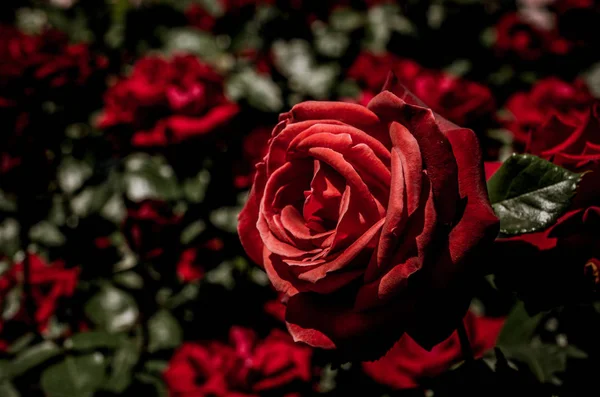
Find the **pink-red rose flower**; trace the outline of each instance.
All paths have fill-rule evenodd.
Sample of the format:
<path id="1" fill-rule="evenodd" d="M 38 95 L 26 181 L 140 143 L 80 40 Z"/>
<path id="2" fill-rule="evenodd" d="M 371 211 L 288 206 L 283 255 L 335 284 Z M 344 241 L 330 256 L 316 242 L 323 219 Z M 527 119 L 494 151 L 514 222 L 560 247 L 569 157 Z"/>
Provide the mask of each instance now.
<path id="1" fill-rule="evenodd" d="M 238 228 L 241 242 L 249 256 L 264 268 L 271 282 L 286 298 L 286 323 L 294 339 L 321 348 L 337 348 L 352 358 L 371 359 L 379 357 L 406 332 L 428 349 L 448 337 L 468 309 L 470 278 L 478 272 L 473 261 L 498 233 L 498 221 L 489 204 L 478 142 L 473 132 L 455 125 L 434 113 L 391 76 L 384 90 L 366 106 L 340 102 L 303 102 L 281 116 L 264 160 L 257 164 L 257 173 L 248 201 L 240 214 Z"/>
<path id="2" fill-rule="evenodd" d="M 223 79 L 213 68 L 191 55 L 177 55 L 170 59 L 152 56 L 145 57 L 137 61 L 130 76 L 122 79 L 112 86 L 105 95 L 105 107 L 99 122 L 99 128 L 124 130 L 130 133 L 132 145 L 142 147 L 162 146 L 173 143 L 179 143 L 189 138 L 205 135 L 227 124 L 238 113 L 238 106 L 225 97 L 223 89 Z"/>
<path id="3" fill-rule="evenodd" d="M 230 332 L 229 344 L 216 341 L 205 343 L 186 343 L 174 354 L 164 375 L 172 397 L 201 397 L 205 396 L 232 397 L 249 397 L 279 390 L 295 382 L 309 382 L 311 378 L 311 349 L 293 343 L 290 337 L 282 331 L 274 330 L 264 340 L 259 340 L 253 330 L 233 326 Z"/>
<path id="4" fill-rule="evenodd" d="M 64 263 L 60 261 L 49 263 L 39 256 L 34 254 L 27 254 L 30 268 L 30 276 L 31 296 L 35 306 L 34 319 L 28 319 L 24 299 L 21 299 L 21 306 L 11 319 L 0 320 L 0 331 L 5 328 L 8 322 L 17 321 L 29 322 L 34 321 L 40 331 L 44 331 L 48 327 L 48 322 L 55 312 L 59 304 L 60 299 L 70 297 L 74 294 L 77 283 L 79 272 L 79 268 L 66 268 Z M 23 289 L 24 279 L 24 260 L 14 264 L 0 276 L 0 304 L 4 301 L 7 294 L 15 288 Z"/>
<path id="5" fill-rule="evenodd" d="M 588 110 L 594 99 L 585 83 L 579 79 L 572 83 L 568 83 L 553 77 L 550 77 L 539 81 L 533 86 L 529 92 L 518 92 L 511 96 L 506 103 L 506 109 L 510 111 L 511 115 L 506 121 L 506 127 L 512 132 L 516 145 L 523 145 L 528 141 L 530 133 L 547 121 L 550 115 L 557 115 L 562 120 L 571 124 L 578 123 Z"/>
<path id="6" fill-rule="evenodd" d="M 459 338 L 456 330 L 450 337 L 429 351 L 425 350 L 407 335 L 404 335 L 384 357 L 374 362 L 362 363 L 362 367 L 366 374 L 381 384 L 397 389 L 412 388 L 418 386 L 421 379 L 434 377 L 446 371 L 454 364 L 464 359 Z M 494 347 L 498 336 L 504 322 L 504 318 L 495 318 L 479 316 L 469 311 L 464 319 L 465 329 L 475 357 L 479 357 L 488 350 Z"/>
<path id="7" fill-rule="evenodd" d="M 492 114 L 495 109 L 495 102 L 489 89 L 483 85 L 456 77 L 444 72 L 423 68 L 413 61 L 399 58 L 391 54 L 377 55 L 365 52 L 358 56 L 348 73 L 348 77 L 356 81 L 364 91 L 359 103 L 366 105 L 373 96 L 383 87 L 387 70 L 393 70 L 400 82 L 434 111 L 451 121 L 460 125 L 470 124 Z"/>
<path id="8" fill-rule="evenodd" d="M 539 59 L 545 55 L 564 55 L 568 53 L 572 47 L 572 43 L 560 36 L 556 29 L 543 29 L 530 23 L 524 19 L 517 13 L 509 13 L 502 17 L 496 26 L 496 40 L 494 44 L 495 49 L 499 56 L 515 56 L 523 60 L 530 61 Z"/>

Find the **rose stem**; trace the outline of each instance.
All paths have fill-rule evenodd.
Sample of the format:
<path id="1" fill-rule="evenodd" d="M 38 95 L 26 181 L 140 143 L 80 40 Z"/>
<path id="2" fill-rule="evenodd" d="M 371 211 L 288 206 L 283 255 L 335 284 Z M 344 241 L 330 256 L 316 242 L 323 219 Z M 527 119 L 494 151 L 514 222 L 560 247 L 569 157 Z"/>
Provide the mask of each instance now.
<path id="1" fill-rule="evenodd" d="M 473 352 L 463 321 L 461 321 L 460 326 L 456 329 L 459 337 L 462 353 L 464 358 L 467 363 L 474 362 L 474 357 Z"/>

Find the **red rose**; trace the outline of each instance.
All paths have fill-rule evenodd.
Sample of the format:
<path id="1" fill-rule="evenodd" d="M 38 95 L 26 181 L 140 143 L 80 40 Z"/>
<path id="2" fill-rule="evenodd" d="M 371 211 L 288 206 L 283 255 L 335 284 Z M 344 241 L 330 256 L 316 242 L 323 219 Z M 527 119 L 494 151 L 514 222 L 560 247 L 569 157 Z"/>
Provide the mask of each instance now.
<path id="1" fill-rule="evenodd" d="M 463 360 L 459 337 L 455 331 L 450 337 L 435 347 L 430 351 L 426 351 L 407 335 L 403 336 L 385 356 L 377 361 L 361 363 L 365 373 L 380 383 L 396 389 L 412 388 L 418 386 L 420 379 L 434 377 L 446 371 L 452 365 Z M 494 347 L 498 336 L 504 322 L 504 318 L 496 318 L 480 317 L 469 311 L 465 317 L 465 328 L 475 356 L 479 357 L 486 351 Z"/>
<path id="2" fill-rule="evenodd" d="M 185 343 L 174 355 L 164 376 L 172 396 L 177 397 L 223 396 L 232 397 L 243 397 L 258 396 L 260 393 L 279 389 L 288 385 L 295 381 L 308 382 L 311 378 L 311 349 L 293 344 L 290 336 L 276 329 L 264 340 L 258 340 L 254 331 L 234 326 L 230 332 L 230 345 L 215 341 L 204 344 Z"/>
<path id="3" fill-rule="evenodd" d="M 41 331 L 45 330 L 51 317 L 54 313 L 61 298 L 73 296 L 77 283 L 79 271 L 77 268 L 66 269 L 63 262 L 46 263 L 42 258 L 34 254 L 29 254 L 29 263 L 31 276 L 30 281 L 32 298 L 35 303 L 35 322 Z M 0 276 L 0 302 L 4 301 L 4 298 L 12 289 L 17 287 L 22 288 L 24 281 L 24 276 L 23 271 L 24 261 L 15 264 Z M 27 321 L 25 309 L 25 305 L 23 303 L 19 310 L 12 319 L 4 321 L 22 320 Z M 0 322 L 0 330 L 3 328 Z"/>
<path id="4" fill-rule="evenodd" d="M 54 30 L 48 30 L 38 35 L 26 35 L 14 27 L 0 25 L 0 35 L 3 39 L 0 43 L 0 99 L 0 123 L 12 134 L 5 134 L 4 138 L 11 135 L 20 135 L 30 123 L 30 112 L 39 112 L 40 103 L 51 101 L 60 105 L 66 100 L 80 93 L 74 90 L 89 86 L 91 78 L 107 67 L 107 58 L 92 53 L 86 43 L 70 44 L 66 35 Z M 0 145 L 4 150 L 7 145 Z"/>
<path id="5" fill-rule="evenodd" d="M 491 114 L 495 111 L 495 102 L 490 90 L 486 87 L 477 83 L 461 79 L 440 71 L 428 71 L 424 70 L 413 81 L 411 88 L 415 95 L 421 99 L 436 112 L 447 118 L 451 121 L 460 125 L 469 124 Z"/>
<path id="6" fill-rule="evenodd" d="M 512 118 L 506 121 L 506 126 L 513 134 L 516 143 L 522 145 L 527 142 L 530 132 L 543 124 L 551 114 L 555 114 L 568 123 L 576 123 L 583 117 L 594 100 L 592 96 L 584 82 L 577 80 L 572 84 L 550 77 L 537 82 L 529 92 L 518 92 L 508 99 L 506 107 L 512 114 Z"/>
<path id="7" fill-rule="evenodd" d="M 100 128 L 106 129 L 119 127 L 127 129 L 133 134 L 131 139 L 134 146 L 161 146 L 171 143 L 178 143 L 192 137 L 206 134 L 226 124 L 238 111 L 238 106 L 227 99 L 223 92 L 223 79 L 208 65 L 203 63 L 192 55 L 180 55 L 168 60 L 157 57 L 146 57 L 137 61 L 130 76 L 119 81 L 106 92 L 105 99 L 105 108 L 99 122 Z"/>
<path id="8" fill-rule="evenodd" d="M 256 170 L 254 165 L 263 159 L 267 152 L 268 146 L 268 141 L 271 135 L 271 131 L 265 127 L 253 129 L 244 139 L 243 144 L 243 160 L 238 163 L 235 168 L 236 173 L 234 183 L 237 188 L 246 188 L 250 186 L 254 177 Z"/>
<path id="9" fill-rule="evenodd" d="M 213 238 L 198 247 L 188 248 L 181 253 L 179 261 L 177 264 L 177 272 L 179 279 L 185 282 L 192 282 L 200 280 L 203 276 L 206 269 L 206 265 L 215 261 L 212 257 L 223 249 L 223 241 L 218 238 Z"/>
<path id="10" fill-rule="evenodd" d="M 600 160 L 600 118 L 599 113 L 600 103 L 596 103 L 582 114 L 578 114 L 578 117 L 564 118 L 559 114 L 553 114 L 538 128 L 531 130 L 526 148 L 526 152 L 551 160 L 558 165 L 575 171 L 584 170 Z"/>
<path id="11" fill-rule="evenodd" d="M 339 102 L 307 102 L 296 105 L 290 112 L 281 115 L 264 161 L 258 163 L 256 177 L 247 203 L 240 215 L 238 228 L 241 241 L 248 255 L 265 269 L 275 288 L 287 296 L 286 321 L 294 339 L 321 348 L 338 348 L 352 356 L 366 359 L 379 357 L 406 331 L 428 349 L 447 337 L 463 317 L 469 302 L 469 281 L 474 272 L 472 259 L 498 234 L 498 221 L 489 205 L 478 143 L 472 131 L 458 127 L 432 112 L 391 77 L 384 90 L 366 106 Z"/>
<path id="12" fill-rule="evenodd" d="M 200 30 L 206 31 L 210 31 L 214 27 L 215 21 L 215 17 L 206 10 L 203 6 L 199 4 L 193 3 L 187 7 L 185 11 L 185 15 L 187 19 L 189 25 Z"/>
<path id="13" fill-rule="evenodd" d="M 495 48 L 499 56 L 514 55 L 521 59 L 529 61 L 538 59 L 547 54 L 565 55 L 571 48 L 571 43 L 560 36 L 556 30 L 552 29 L 548 30 L 544 30 L 531 24 L 522 18 L 516 13 L 509 13 L 502 17 L 496 26 L 496 35 Z"/>
<path id="14" fill-rule="evenodd" d="M 392 70 L 402 84 L 410 84 L 422 70 L 422 67 L 414 61 L 400 58 L 390 53 L 378 54 L 378 55 L 368 52 L 361 52 L 358 56 L 348 71 L 347 76 L 357 82 L 362 88 L 375 93 L 378 93 L 384 85 L 389 71 Z"/>
<path id="15" fill-rule="evenodd" d="M 128 213 L 123 225 L 123 232 L 131 249 L 144 261 L 154 261 L 171 260 L 178 247 L 179 241 L 179 233 L 181 225 L 181 217 L 173 213 L 169 205 L 164 202 L 150 200 L 146 200 L 128 209 Z"/>
<path id="16" fill-rule="evenodd" d="M 485 86 L 456 77 L 440 71 L 428 70 L 409 60 L 398 58 L 391 54 L 377 55 L 366 53 L 361 53 L 350 68 L 348 76 L 357 82 L 366 93 L 363 92 L 359 103 L 366 105 L 372 96 L 368 93 L 377 93 L 383 85 L 387 71 L 392 69 L 397 76 L 398 80 L 434 111 L 453 122 L 460 125 L 472 123 L 485 116 L 491 115 L 495 109 L 495 102 L 489 89 Z"/>

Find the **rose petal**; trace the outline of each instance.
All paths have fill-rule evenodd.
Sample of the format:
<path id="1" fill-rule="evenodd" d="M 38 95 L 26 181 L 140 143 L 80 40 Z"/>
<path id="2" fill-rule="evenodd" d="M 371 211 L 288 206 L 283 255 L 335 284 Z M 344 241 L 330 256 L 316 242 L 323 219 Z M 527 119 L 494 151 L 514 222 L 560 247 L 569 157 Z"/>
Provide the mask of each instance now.
<path id="1" fill-rule="evenodd" d="M 397 121 L 408 129 L 417 140 L 428 176 L 432 184 L 440 222 L 444 224 L 449 224 L 453 222 L 456 209 L 456 201 L 458 197 L 457 174 L 457 165 L 452 152 L 452 147 L 436 123 L 433 113 L 430 109 L 409 104 L 388 91 L 384 91 L 376 96 L 368 105 L 382 120 L 386 120 L 391 123 Z"/>

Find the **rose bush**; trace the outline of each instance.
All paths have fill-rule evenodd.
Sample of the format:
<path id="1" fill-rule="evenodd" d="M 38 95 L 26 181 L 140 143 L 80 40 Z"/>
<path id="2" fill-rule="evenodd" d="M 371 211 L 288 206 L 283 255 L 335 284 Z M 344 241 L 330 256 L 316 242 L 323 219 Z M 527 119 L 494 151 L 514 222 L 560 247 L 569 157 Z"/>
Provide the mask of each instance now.
<path id="1" fill-rule="evenodd" d="M 470 276 L 478 273 L 472 260 L 498 233 L 498 221 L 491 209 L 487 195 L 478 143 L 472 131 L 460 128 L 433 113 L 391 76 L 384 90 L 366 106 L 344 103 L 312 102 L 301 103 L 282 116 L 273 134 L 267 155 L 257 166 L 257 174 L 247 203 L 239 217 L 239 234 L 244 247 L 251 258 L 263 266 L 275 288 L 287 296 L 286 320 L 293 339 L 323 348 L 337 348 L 354 357 L 376 359 L 406 332 L 428 349 L 445 338 L 455 329 L 467 308 Z"/>

